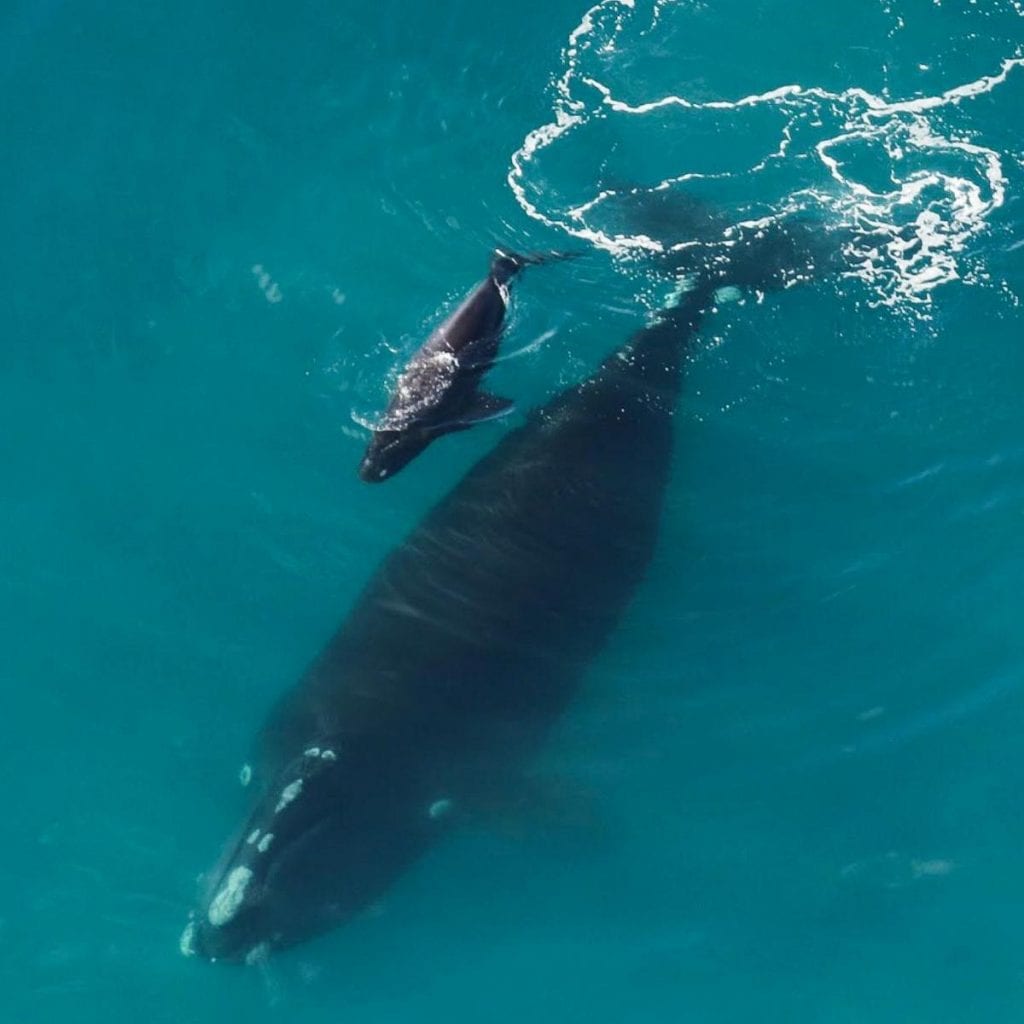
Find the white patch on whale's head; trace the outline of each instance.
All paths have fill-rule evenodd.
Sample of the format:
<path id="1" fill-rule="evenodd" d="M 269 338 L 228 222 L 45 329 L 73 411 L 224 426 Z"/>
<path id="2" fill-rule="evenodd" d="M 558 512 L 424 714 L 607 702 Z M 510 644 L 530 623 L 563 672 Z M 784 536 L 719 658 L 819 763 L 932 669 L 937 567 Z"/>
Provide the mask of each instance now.
<path id="1" fill-rule="evenodd" d="M 392 477 L 424 450 L 436 435 L 436 430 L 432 427 L 429 415 L 421 422 L 415 414 L 401 424 L 376 429 L 359 466 L 358 475 L 364 482 L 376 483 Z"/>
<path id="2" fill-rule="evenodd" d="M 209 904 L 207 915 L 210 924 L 215 927 L 221 927 L 229 922 L 236 915 L 244 900 L 247 887 L 253 876 L 252 870 L 242 865 L 233 869 L 228 875 L 223 885 Z"/>
<path id="3" fill-rule="evenodd" d="M 274 839 L 274 833 L 266 833 L 257 845 L 257 850 L 261 853 L 266 853 Z"/>
<path id="4" fill-rule="evenodd" d="M 300 778 L 289 784 L 281 791 L 281 795 L 275 808 L 275 813 L 279 813 L 283 810 L 300 795 L 303 787 L 303 780 Z"/>

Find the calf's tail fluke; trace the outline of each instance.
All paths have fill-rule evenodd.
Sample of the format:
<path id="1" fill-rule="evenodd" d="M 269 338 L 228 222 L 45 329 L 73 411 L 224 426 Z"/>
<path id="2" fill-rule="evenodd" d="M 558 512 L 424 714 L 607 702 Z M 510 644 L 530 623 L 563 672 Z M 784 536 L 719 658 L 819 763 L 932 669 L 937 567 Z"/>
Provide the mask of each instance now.
<path id="1" fill-rule="evenodd" d="M 491 274 L 498 283 L 505 283 L 523 269 L 528 266 L 557 262 L 579 258 L 586 254 L 584 250 L 566 251 L 555 251 L 526 254 L 518 253 L 510 250 L 496 249 L 492 259 Z"/>

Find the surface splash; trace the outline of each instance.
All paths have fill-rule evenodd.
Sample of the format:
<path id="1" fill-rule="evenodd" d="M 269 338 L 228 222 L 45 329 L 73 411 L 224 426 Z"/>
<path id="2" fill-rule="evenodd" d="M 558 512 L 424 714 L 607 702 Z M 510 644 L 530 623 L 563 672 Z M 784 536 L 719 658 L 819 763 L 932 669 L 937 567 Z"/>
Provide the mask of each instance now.
<path id="1" fill-rule="evenodd" d="M 1002 153 L 972 125 L 969 109 L 974 102 L 999 91 L 1011 78 L 1024 79 L 1024 48 L 1010 42 L 1021 26 L 1019 4 L 1003 10 L 1016 32 L 1005 32 L 1004 55 L 985 73 L 925 95 L 900 95 L 890 85 L 889 53 L 873 55 L 878 74 L 849 70 L 872 80 L 872 87 L 790 82 L 730 99 L 711 94 L 701 69 L 716 58 L 694 56 L 666 74 L 657 54 L 676 51 L 677 41 L 699 33 L 704 5 L 668 1 L 603 0 L 588 9 L 563 48 L 561 70 L 552 83 L 552 119 L 529 132 L 512 158 L 507 180 L 523 210 L 532 218 L 625 259 L 694 246 L 693 238 L 663 236 L 655 223 L 624 225 L 616 215 L 625 199 L 664 198 L 674 192 L 696 196 L 726 211 L 735 226 L 751 226 L 802 213 L 856 232 L 846 251 L 847 276 L 867 284 L 869 305 L 899 307 L 927 317 L 934 289 L 949 282 L 984 283 L 989 276 L 972 243 L 1007 199 L 1007 162 L 1016 167 L 1013 154 Z M 595 139 L 611 157 L 601 168 L 586 167 L 579 154 L 593 150 Z M 890 39 L 906 30 L 906 18 L 883 5 L 880 12 L 891 21 Z M 608 181 L 608 163 L 621 154 L 627 171 Z M 932 63 L 915 63 L 920 81 L 935 81 Z M 726 153 L 715 138 L 729 137 L 735 143 Z"/>

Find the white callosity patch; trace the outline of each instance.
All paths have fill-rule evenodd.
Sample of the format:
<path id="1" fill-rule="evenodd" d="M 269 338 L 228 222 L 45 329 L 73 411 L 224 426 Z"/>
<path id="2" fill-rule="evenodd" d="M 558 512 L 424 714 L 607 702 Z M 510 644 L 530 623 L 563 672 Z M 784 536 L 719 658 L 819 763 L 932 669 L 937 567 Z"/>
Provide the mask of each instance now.
<path id="1" fill-rule="evenodd" d="M 247 887 L 253 876 L 252 870 L 243 866 L 233 869 L 228 875 L 223 885 L 210 903 L 207 913 L 208 922 L 215 927 L 221 927 L 227 923 L 236 915 L 244 900 Z"/>
<path id="2" fill-rule="evenodd" d="M 255 844 L 260 836 L 260 829 L 254 829 L 249 835 L 246 840 L 249 845 Z"/>
<path id="3" fill-rule="evenodd" d="M 313 746 L 304 750 L 304 756 L 311 758 L 332 761 L 337 759 L 336 753 L 332 750 L 328 748 L 322 748 L 318 746 Z"/>
<path id="4" fill-rule="evenodd" d="M 300 795 L 303 787 L 303 779 L 298 779 L 288 785 L 282 790 L 277 804 L 275 808 L 275 813 L 279 813 L 283 810 Z"/>
<path id="5" fill-rule="evenodd" d="M 259 853 L 266 853 L 274 839 L 273 833 L 267 833 L 262 837 L 257 845 L 257 849 Z"/>
<path id="6" fill-rule="evenodd" d="M 528 133 L 511 160 L 508 181 L 523 210 L 533 218 L 625 258 L 647 251 L 664 252 L 694 245 L 694 240 L 662 239 L 617 225 L 613 210 L 624 199 L 640 201 L 677 188 L 721 186 L 763 197 L 758 215 L 741 214 L 737 226 L 751 226 L 805 212 L 852 229 L 855 240 L 847 244 L 848 273 L 869 285 L 872 305 L 926 307 L 936 286 L 956 280 L 983 281 L 987 273 L 968 247 L 1006 200 L 1003 156 L 969 131 L 960 110 L 977 97 L 992 93 L 1024 66 L 1018 32 L 1006 32 L 1007 55 L 988 74 L 929 95 L 893 100 L 856 85 L 839 91 L 790 83 L 739 98 L 695 99 L 673 93 L 626 99 L 622 95 L 637 88 L 635 75 L 625 74 L 677 38 L 693 35 L 698 8 L 655 0 L 653 19 L 633 0 L 600 0 L 586 12 L 564 48 L 562 73 L 554 80 L 552 120 Z M 554 181 L 548 164 L 588 144 L 587 132 L 618 121 L 623 135 L 634 139 L 650 125 L 655 150 L 671 123 L 683 138 L 692 124 L 699 129 L 711 119 L 719 134 L 745 138 L 758 126 L 751 153 L 741 165 L 677 166 L 686 156 L 666 157 L 666 174 L 653 186 L 616 189 L 585 181 Z M 579 158 L 566 160 L 567 167 L 579 167 Z"/>
<path id="7" fill-rule="evenodd" d="M 247 763 L 241 767 L 239 774 L 239 780 L 242 786 L 248 786 L 251 781 L 252 775 L 252 770 L 250 765 Z"/>

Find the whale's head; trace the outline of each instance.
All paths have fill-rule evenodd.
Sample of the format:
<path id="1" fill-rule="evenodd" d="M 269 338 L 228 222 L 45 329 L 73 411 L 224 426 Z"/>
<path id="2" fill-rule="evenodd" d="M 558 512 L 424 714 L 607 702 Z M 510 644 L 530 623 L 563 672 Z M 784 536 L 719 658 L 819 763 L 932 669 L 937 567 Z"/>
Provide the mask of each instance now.
<path id="1" fill-rule="evenodd" d="M 415 803 L 386 798 L 379 779 L 348 760 L 338 747 L 313 745 L 290 763 L 264 788 L 246 822 L 204 881 L 204 891 L 181 937 L 182 953 L 211 960 L 254 962 L 277 948 L 288 946 L 329 930 L 372 905 L 424 848 L 436 826 L 427 813 L 417 814 Z"/>
<path id="2" fill-rule="evenodd" d="M 436 434 L 427 430 L 413 426 L 406 429 L 395 430 L 385 429 L 375 431 L 357 471 L 364 482 L 373 483 L 383 482 L 393 476 L 402 469 L 426 448 Z"/>

